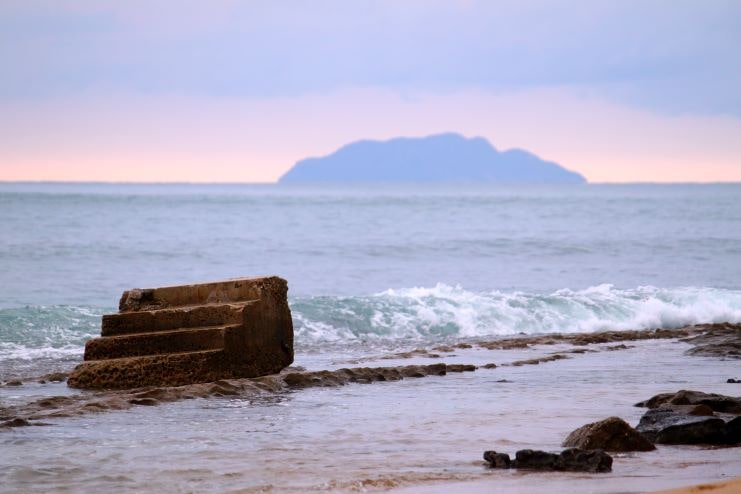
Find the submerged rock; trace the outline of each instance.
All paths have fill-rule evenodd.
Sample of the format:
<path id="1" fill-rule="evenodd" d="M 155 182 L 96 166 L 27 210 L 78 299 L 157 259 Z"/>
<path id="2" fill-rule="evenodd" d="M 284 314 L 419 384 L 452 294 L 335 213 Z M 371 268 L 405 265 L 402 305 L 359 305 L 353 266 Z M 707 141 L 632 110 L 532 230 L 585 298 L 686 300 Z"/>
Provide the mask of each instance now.
<path id="1" fill-rule="evenodd" d="M 640 433 L 623 420 L 617 417 L 611 417 L 604 420 L 588 424 L 577 429 L 570 433 L 561 445 L 565 447 L 574 447 L 584 449 L 600 449 L 615 452 L 648 451 L 654 450 L 655 446 Z"/>
<path id="2" fill-rule="evenodd" d="M 491 468 L 514 468 L 527 470 L 548 471 L 596 472 L 610 472 L 613 460 L 610 455 L 599 449 L 591 450 L 576 448 L 564 449 L 560 454 L 528 449 L 517 451 L 515 459 L 511 460 L 508 454 L 491 451 L 484 452 L 484 460 L 488 462 Z"/>
<path id="3" fill-rule="evenodd" d="M 279 372 L 293 362 L 293 326 L 287 299 L 287 282 L 277 277 L 235 279 L 221 282 L 148 289 L 135 289 L 124 292 L 119 303 L 119 313 L 102 316 L 102 337 L 89 340 L 85 348 L 85 362 L 76 367 L 67 379 L 70 387 L 118 389 L 151 386 L 174 386 L 232 378 L 255 377 Z"/>
<path id="4" fill-rule="evenodd" d="M 0 423 L 0 428 L 24 427 L 32 425 L 28 420 L 21 418 L 14 418 Z"/>

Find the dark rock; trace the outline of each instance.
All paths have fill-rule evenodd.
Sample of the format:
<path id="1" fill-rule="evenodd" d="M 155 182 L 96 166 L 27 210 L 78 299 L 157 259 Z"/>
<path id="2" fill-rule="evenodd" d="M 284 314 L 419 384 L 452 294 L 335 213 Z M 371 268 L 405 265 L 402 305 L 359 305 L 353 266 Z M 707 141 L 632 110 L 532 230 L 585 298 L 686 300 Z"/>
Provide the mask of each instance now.
<path id="1" fill-rule="evenodd" d="M 619 345 L 615 345 L 603 347 L 603 350 L 610 351 L 624 350 L 626 349 L 633 348 L 633 346 L 627 346 L 624 344 L 617 344 Z"/>
<path id="2" fill-rule="evenodd" d="M 132 405 L 147 406 L 154 406 L 159 404 L 159 401 L 153 398 L 133 398 L 135 399 L 130 399 L 129 401 Z"/>
<path id="3" fill-rule="evenodd" d="M 12 381 L 8 381 L 4 384 L 7 386 L 20 386 L 23 384 L 22 381 L 18 380 L 10 380 Z"/>
<path id="4" fill-rule="evenodd" d="M 446 364 L 446 368 L 447 372 L 470 372 L 475 371 L 477 367 L 475 365 L 467 364 Z"/>
<path id="5" fill-rule="evenodd" d="M 517 451 L 515 461 L 511 461 L 509 455 L 492 451 L 486 451 L 483 456 L 491 468 L 515 468 L 527 470 L 548 471 L 607 472 L 611 471 L 612 457 L 601 450 L 588 450 L 576 448 L 564 449 L 560 454 L 528 449 Z"/>
<path id="6" fill-rule="evenodd" d="M 561 446 L 572 447 L 586 449 L 599 449 L 616 452 L 643 451 L 650 451 L 655 449 L 654 445 L 627 423 L 618 417 L 611 417 L 604 420 L 583 426 L 570 433 Z"/>
<path id="7" fill-rule="evenodd" d="M 741 416 L 734 418 L 726 423 L 726 428 L 724 440 L 725 444 L 741 444 Z"/>
<path id="8" fill-rule="evenodd" d="M 702 404 L 710 407 L 713 411 L 718 412 L 736 414 L 741 414 L 741 398 L 688 390 L 681 390 L 675 393 L 665 393 L 657 395 L 649 399 L 635 404 L 635 406 L 641 407 L 645 407 L 653 409 L 666 404 L 679 405 L 695 405 Z"/>
<path id="9" fill-rule="evenodd" d="M 13 419 L 5 421 L 0 423 L 0 427 L 8 428 L 17 427 L 30 426 L 31 423 L 24 419 L 18 417 Z"/>
<path id="10" fill-rule="evenodd" d="M 659 407 L 660 409 L 667 410 L 671 410 L 678 414 L 681 414 L 695 416 L 714 416 L 715 414 L 713 410 L 708 406 L 703 404 L 687 405 L 683 405 L 671 404 L 667 403 Z"/>
<path id="11" fill-rule="evenodd" d="M 725 382 L 730 383 L 741 383 L 741 380 L 732 378 L 730 378 Z"/>
<path id="12" fill-rule="evenodd" d="M 716 417 L 696 416 L 680 413 L 670 408 L 657 408 L 650 410 L 643 415 L 636 429 L 648 439 L 656 444 L 721 444 L 725 443 L 726 426 L 724 420 Z"/>
<path id="13" fill-rule="evenodd" d="M 485 461 L 489 463 L 491 468 L 510 468 L 512 463 L 509 455 L 505 453 L 498 453 L 495 451 L 485 451 L 483 456 Z"/>
<path id="14" fill-rule="evenodd" d="M 611 471 L 612 461 L 612 457 L 601 450 L 587 450 L 576 448 L 569 448 L 557 454 L 531 450 L 521 450 L 516 453 L 516 457 L 512 466 L 519 469 L 528 469 L 546 471 L 569 471 L 592 472 L 607 472 Z"/>
<path id="15" fill-rule="evenodd" d="M 541 451 L 537 450 L 525 449 L 516 452 L 515 461 L 513 467 L 523 469 L 546 470 L 560 470 L 560 455 L 558 454 Z"/>
<path id="16" fill-rule="evenodd" d="M 560 455 L 564 471 L 592 472 L 610 472 L 613 460 L 611 456 L 599 449 L 588 450 L 576 448 L 570 448 L 561 452 Z"/>
<path id="17" fill-rule="evenodd" d="M 560 354 L 554 354 L 548 356 L 511 362 L 509 365 L 514 366 L 533 365 L 537 365 L 548 362 L 571 358 L 566 355 Z"/>

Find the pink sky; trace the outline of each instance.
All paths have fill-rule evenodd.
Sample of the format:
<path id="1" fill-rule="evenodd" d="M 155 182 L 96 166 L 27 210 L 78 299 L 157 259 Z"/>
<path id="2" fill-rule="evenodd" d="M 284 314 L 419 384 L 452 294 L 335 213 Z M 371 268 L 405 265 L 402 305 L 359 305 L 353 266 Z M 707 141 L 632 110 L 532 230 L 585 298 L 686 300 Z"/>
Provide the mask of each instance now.
<path id="1" fill-rule="evenodd" d="M 143 182 L 273 182 L 296 162 L 304 157 L 324 155 L 349 142 L 363 138 L 384 139 L 399 136 L 419 136 L 448 131 L 488 138 L 498 149 L 523 148 L 585 175 L 590 182 L 687 182 L 741 181 L 741 119 L 721 116 L 664 115 L 604 101 L 571 88 L 494 93 L 475 91 L 402 95 L 386 90 L 366 89 L 257 100 L 230 98 L 196 98 L 189 96 L 147 97 L 140 96 L 96 97 L 6 105 L 0 123 L 3 144 L 0 148 L 0 180 L 122 181 Z"/>

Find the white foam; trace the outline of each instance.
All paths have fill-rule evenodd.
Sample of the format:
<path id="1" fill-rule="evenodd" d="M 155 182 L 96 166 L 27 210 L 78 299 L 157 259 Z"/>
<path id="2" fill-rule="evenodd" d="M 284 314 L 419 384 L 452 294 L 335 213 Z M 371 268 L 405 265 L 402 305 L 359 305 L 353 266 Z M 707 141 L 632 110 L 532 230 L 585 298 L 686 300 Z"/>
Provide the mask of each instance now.
<path id="1" fill-rule="evenodd" d="M 549 294 L 492 291 L 479 293 L 467 291 L 461 287 L 439 284 L 435 286 L 389 290 L 367 297 L 303 299 L 294 305 L 298 341 L 317 342 L 347 339 L 400 338 L 427 338 L 441 336 L 467 337 L 558 332 L 591 332 L 605 330 L 672 328 L 693 324 L 719 322 L 741 322 L 741 291 L 692 287 L 666 289 L 647 286 L 630 289 L 618 289 L 608 284 L 578 290 L 562 289 Z"/>

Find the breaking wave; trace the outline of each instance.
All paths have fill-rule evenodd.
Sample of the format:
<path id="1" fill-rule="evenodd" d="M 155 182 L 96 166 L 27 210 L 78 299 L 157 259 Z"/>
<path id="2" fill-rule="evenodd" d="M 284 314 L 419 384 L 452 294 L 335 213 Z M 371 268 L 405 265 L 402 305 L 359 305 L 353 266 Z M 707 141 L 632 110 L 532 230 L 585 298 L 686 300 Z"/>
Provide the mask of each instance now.
<path id="1" fill-rule="evenodd" d="M 562 289 L 548 294 L 520 292 L 470 292 L 459 286 L 439 284 L 430 288 L 391 289 L 369 296 L 340 297 L 334 296 L 300 297 L 291 299 L 297 350 L 303 345 L 368 340 L 429 340 L 559 332 L 591 332 L 605 330 L 671 328 L 700 323 L 721 322 L 741 322 L 741 291 L 694 287 L 666 289 L 647 286 L 633 289 L 618 289 L 606 284 L 581 290 Z M 38 360 L 79 360 L 82 356 L 85 340 L 100 335 L 100 316 L 115 309 L 72 306 L 31 306 L 0 310 L 0 361 L 32 362 Z"/>
<path id="2" fill-rule="evenodd" d="M 694 287 L 667 289 L 646 286 L 633 289 L 619 289 L 607 284 L 580 290 L 562 289 L 549 294 L 518 292 L 470 292 L 458 286 L 439 284 L 434 287 L 391 290 L 365 297 L 313 297 L 294 300 L 292 305 L 298 342 L 316 342 L 355 339 L 401 338 L 422 339 L 449 337 L 505 336 L 522 333 L 531 334 L 558 332 L 591 332 L 604 330 L 674 328 L 692 324 L 719 322 L 741 322 L 741 291 Z"/>
<path id="3" fill-rule="evenodd" d="M 13 359 L 24 360 L 66 358 L 83 354 L 85 340 L 100 334 L 100 317 L 105 310 L 88 307 L 65 306 L 30 306 L 20 308 L 0 309 L 0 360 L 9 360 Z"/>

